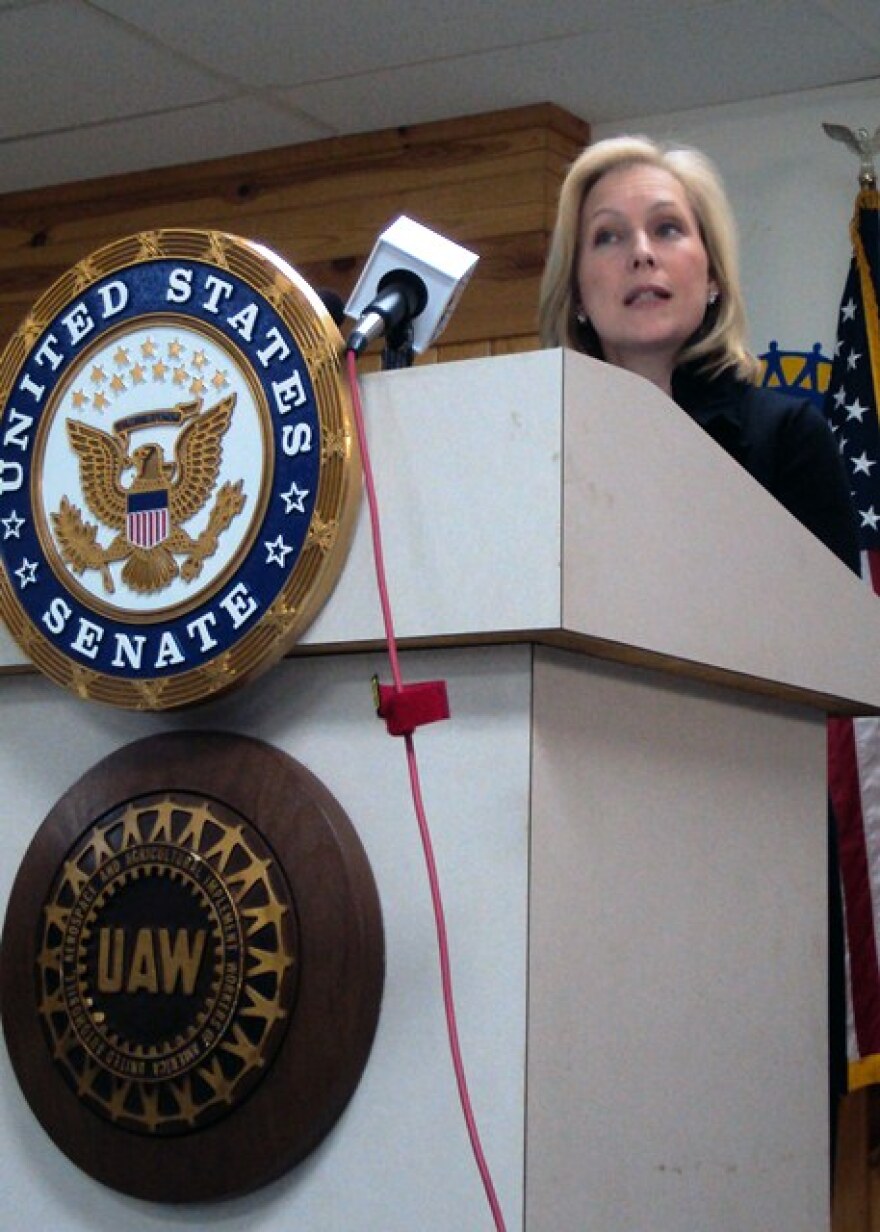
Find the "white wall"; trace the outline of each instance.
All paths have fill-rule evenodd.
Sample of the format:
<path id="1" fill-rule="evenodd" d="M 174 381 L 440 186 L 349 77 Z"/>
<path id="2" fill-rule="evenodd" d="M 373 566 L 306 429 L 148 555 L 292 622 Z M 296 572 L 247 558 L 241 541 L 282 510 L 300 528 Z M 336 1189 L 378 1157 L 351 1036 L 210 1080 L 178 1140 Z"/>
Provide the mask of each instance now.
<path id="1" fill-rule="evenodd" d="M 54 1146 L 30 1112 L 0 1043 L 0 1232 L 156 1232 L 157 1228 L 243 1232 L 464 1232 L 488 1225 L 489 1215 L 459 1106 L 444 1026 L 434 926 L 402 742 L 390 739 L 372 711 L 371 674 L 389 679 L 385 656 L 340 655 L 288 660 L 230 698 L 180 714 L 145 715 L 77 701 L 36 674 L 0 676 L 0 901 L 3 910 L 29 841 L 51 806 L 85 771 L 114 749 L 158 731 L 213 729 L 245 733 L 286 751 L 316 774 L 348 813 L 364 844 L 378 885 L 385 926 L 386 976 L 379 1028 L 362 1082 L 333 1132 L 301 1165 L 258 1192 L 214 1205 L 157 1205 L 122 1196 L 89 1179 Z M 443 890 L 463 1056 L 483 1143 L 512 1232 L 520 1226 L 523 1201 L 527 871 L 531 684 L 531 650 L 521 646 L 401 656 L 406 680 L 446 679 L 455 722 L 433 724 L 418 735 L 421 778 Z"/>
<path id="2" fill-rule="evenodd" d="M 858 187 L 858 159 L 841 144 L 827 137 L 821 127 L 823 120 L 873 131 L 880 125 L 880 77 L 865 83 L 660 116 L 636 118 L 622 124 L 594 125 L 594 138 L 629 132 L 696 146 L 715 161 L 725 181 L 739 225 L 743 279 L 749 311 L 751 345 L 760 354 L 773 338 L 786 350 L 808 350 L 818 340 L 829 355 L 836 331 L 836 317 L 850 255 L 848 228 Z"/>

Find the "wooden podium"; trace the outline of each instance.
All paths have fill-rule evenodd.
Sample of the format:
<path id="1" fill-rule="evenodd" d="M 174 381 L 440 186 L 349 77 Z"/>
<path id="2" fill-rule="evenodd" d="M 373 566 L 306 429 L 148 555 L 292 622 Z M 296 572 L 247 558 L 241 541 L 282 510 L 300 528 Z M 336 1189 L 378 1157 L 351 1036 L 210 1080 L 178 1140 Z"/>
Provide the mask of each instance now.
<path id="1" fill-rule="evenodd" d="M 874 596 L 669 401 L 643 381 L 571 353 L 555 351 L 378 374 L 363 383 L 382 516 L 388 574 L 405 679 L 447 679 L 453 717 L 417 733 L 424 791 L 445 898 L 462 1045 L 478 1121 L 510 1232 L 817 1232 L 829 1225 L 826 1047 L 825 714 L 880 712 L 880 610 Z M 467 1144 L 445 1040 L 432 918 L 402 749 L 371 712 L 370 676 L 388 680 L 365 516 L 341 581 L 296 654 L 238 695 L 179 715 L 137 715 L 80 703 L 26 668 L 7 638 L 0 647 L 3 900 L 33 831 L 66 788 L 105 753 L 153 731 L 214 728 L 250 733 L 281 747 L 309 767 L 338 798 L 362 836 L 383 898 L 388 966 L 381 1022 L 364 1079 L 334 1132 L 309 1159 L 275 1184 L 226 1206 L 224 1229 L 472 1232 L 493 1226 Z M 162 1213 L 99 1187 L 56 1151 L 30 1113 L 3 1056 L 0 1071 L 0 1226 L 27 1210 L 28 1223 L 86 1232 L 153 1229 Z"/>

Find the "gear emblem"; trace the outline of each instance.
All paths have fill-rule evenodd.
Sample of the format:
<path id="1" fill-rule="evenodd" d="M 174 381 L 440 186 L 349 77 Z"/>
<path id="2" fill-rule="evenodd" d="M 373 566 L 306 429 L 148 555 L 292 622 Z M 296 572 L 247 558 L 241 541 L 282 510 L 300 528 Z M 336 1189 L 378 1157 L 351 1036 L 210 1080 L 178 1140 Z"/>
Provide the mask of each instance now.
<path id="1" fill-rule="evenodd" d="M 221 1118 L 238 1105 L 267 1071 L 283 1037 L 296 993 L 297 920 L 286 881 L 259 833 L 226 806 L 183 793 L 136 800 L 88 828 L 61 867 L 43 913 L 37 968 L 37 1007 L 55 1062 L 82 1102 L 119 1127 L 149 1135 L 185 1134 Z"/>

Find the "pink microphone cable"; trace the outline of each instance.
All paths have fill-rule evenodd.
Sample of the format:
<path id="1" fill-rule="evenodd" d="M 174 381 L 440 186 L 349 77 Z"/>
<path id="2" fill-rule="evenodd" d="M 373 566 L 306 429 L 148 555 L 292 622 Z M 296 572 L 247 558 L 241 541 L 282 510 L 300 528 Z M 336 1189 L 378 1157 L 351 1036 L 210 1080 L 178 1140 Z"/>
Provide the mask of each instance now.
<path id="1" fill-rule="evenodd" d="M 437 936 L 443 998 L 449 1043 L 460 1101 L 473 1153 L 493 1216 L 496 1232 L 506 1232 L 506 1227 L 489 1168 L 483 1150 L 471 1102 L 459 1043 L 447 933 L 439 880 L 427 818 L 422 796 L 412 729 L 403 731 L 412 794 L 428 875 Z M 370 519 L 377 584 L 384 625 L 394 693 L 401 698 L 405 690 L 401 673 L 385 572 L 378 507 L 367 441 L 357 373 L 357 356 L 352 352 L 347 352 L 348 375 Z"/>

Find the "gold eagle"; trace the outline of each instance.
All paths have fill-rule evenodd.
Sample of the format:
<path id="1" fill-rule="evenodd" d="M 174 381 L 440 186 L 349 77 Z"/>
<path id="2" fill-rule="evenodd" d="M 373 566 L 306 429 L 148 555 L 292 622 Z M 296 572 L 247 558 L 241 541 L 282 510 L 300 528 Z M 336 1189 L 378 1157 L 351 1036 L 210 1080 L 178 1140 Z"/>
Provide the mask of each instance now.
<path id="1" fill-rule="evenodd" d="M 202 413 L 201 400 L 178 404 L 171 412 L 160 413 L 164 421 L 185 423 L 175 440 L 174 461 L 166 461 L 160 444 L 148 441 L 129 452 L 129 432 L 139 418 L 149 422 L 151 416 L 133 417 L 116 424 L 112 434 L 73 419 L 67 420 L 67 437 L 78 458 L 82 494 L 90 513 L 116 534 L 105 549 L 98 541 L 98 525 L 85 521 L 81 511 L 65 496 L 51 519 L 63 561 L 78 575 L 89 569 L 101 570 L 105 592 L 115 591 L 109 564 L 125 560 L 121 579 L 137 593 L 150 594 L 167 587 L 178 575 L 188 582 L 200 573 L 204 559 L 215 553 L 220 536 L 245 505 L 241 480 L 221 486 L 204 531 L 194 540 L 181 525 L 203 510 L 216 485 L 222 460 L 222 440 L 229 427 L 237 398 L 234 392 Z M 149 548 L 133 543 L 128 535 L 129 496 L 150 491 L 167 500 L 168 533 L 162 541 Z M 136 473 L 128 487 L 123 484 L 123 475 L 132 468 Z M 187 554 L 179 567 L 174 555 Z"/>

